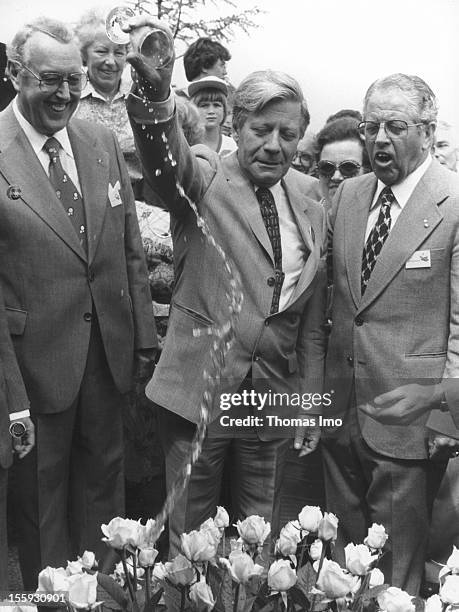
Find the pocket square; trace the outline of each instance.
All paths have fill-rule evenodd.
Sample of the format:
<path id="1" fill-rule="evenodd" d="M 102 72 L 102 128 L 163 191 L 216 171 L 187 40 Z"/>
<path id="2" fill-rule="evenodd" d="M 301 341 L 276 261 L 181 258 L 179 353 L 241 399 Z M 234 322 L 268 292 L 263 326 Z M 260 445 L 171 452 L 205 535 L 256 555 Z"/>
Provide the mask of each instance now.
<path id="1" fill-rule="evenodd" d="M 114 207 L 118 206 L 122 204 L 122 200 L 119 191 L 120 193 L 120 183 L 118 180 L 113 187 L 110 182 L 108 188 L 108 195 L 111 206 Z"/>

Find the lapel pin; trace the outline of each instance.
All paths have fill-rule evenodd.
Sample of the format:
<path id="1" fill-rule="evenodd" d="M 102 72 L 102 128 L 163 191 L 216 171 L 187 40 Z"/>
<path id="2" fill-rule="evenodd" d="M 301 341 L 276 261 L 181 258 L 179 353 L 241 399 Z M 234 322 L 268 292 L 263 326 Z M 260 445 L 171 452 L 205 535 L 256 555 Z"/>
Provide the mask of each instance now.
<path id="1" fill-rule="evenodd" d="M 425 229 L 426 228 L 430 227 L 429 226 L 429 223 L 427 219 L 424 219 L 423 221 Z"/>
<path id="2" fill-rule="evenodd" d="M 16 186 L 9 186 L 7 190 L 7 197 L 12 200 L 16 200 L 20 198 L 22 193 L 20 187 Z"/>

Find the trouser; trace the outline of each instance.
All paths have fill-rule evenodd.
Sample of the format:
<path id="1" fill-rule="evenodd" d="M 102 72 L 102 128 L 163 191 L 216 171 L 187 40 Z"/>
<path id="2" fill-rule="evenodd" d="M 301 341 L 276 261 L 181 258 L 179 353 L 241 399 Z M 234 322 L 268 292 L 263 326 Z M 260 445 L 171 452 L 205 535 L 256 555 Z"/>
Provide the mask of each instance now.
<path id="1" fill-rule="evenodd" d="M 286 439 L 264 441 L 260 440 L 255 431 L 250 436 L 224 437 L 206 436 L 201 455 L 192 468 L 190 479 L 185 491 L 176 502 L 169 519 L 170 557 L 172 558 L 180 552 L 180 534 L 198 528 L 207 518 L 214 516 L 220 496 L 223 470 L 226 461 L 230 472 L 232 504 L 236 519 L 242 519 L 252 514 L 260 515 L 271 523 L 271 534 L 277 534 L 279 527 L 280 499 L 279 495 L 286 452 L 290 441 Z M 192 441 L 196 428 L 193 423 L 157 405 L 159 433 L 165 456 L 166 468 L 166 485 L 169 492 L 184 460 L 189 458 Z"/>
<path id="2" fill-rule="evenodd" d="M 324 469 L 327 510 L 336 514 L 339 519 L 338 538 L 336 544 L 336 558 L 344 566 L 344 547 L 348 542 L 362 543 L 367 534 L 368 527 L 375 523 L 383 525 L 390 536 L 379 566 L 385 575 L 385 582 L 403 589 L 414 596 L 418 593 L 422 579 L 432 505 L 445 465 L 427 460 L 412 460 L 396 459 L 382 455 L 369 447 L 363 439 L 357 419 L 356 408 L 351 406 L 347 417 L 339 431 L 322 441 L 322 452 Z"/>

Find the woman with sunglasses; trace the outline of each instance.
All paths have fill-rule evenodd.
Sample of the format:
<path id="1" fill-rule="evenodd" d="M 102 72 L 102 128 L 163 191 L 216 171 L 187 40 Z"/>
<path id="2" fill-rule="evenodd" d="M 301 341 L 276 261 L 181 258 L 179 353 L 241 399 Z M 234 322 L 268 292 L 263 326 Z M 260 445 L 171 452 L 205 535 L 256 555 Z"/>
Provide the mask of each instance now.
<path id="1" fill-rule="evenodd" d="M 342 117 L 328 122 L 316 136 L 316 146 L 315 150 L 319 180 L 325 208 L 328 208 L 339 185 L 343 180 L 360 175 L 370 170 L 368 156 L 362 139 L 358 130 L 359 121 L 352 117 Z"/>

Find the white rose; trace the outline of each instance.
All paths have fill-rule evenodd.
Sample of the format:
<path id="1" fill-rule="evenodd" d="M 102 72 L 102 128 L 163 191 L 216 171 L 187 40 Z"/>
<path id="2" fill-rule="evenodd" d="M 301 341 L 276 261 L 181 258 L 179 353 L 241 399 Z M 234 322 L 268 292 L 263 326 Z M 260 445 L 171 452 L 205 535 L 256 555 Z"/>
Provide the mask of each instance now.
<path id="1" fill-rule="evenodd" d="M 189 560 L 183 555 L 179 554 L 170 562 L 165 562 L 165 570 L 170 581 L 174 584 L 184 586 L 190 584 L 195 578 L 195 570 Z"/>
<path id="2" fill-rule="evenodd" d="M 376 568 L 375 568 L 371 570 L 370 577 L 370 582 L 369 584 L 370 588 L 376 587 L 384 584 L 384 579 L 385 581 L 384 575 L 380 569 Z"/>
<path id="3" fill-rule="evenodd" d="M 221 564 L 225 566 L 229 571 L 234 581 L 241 584 L 245 584 L 249 581 L 251 577 L 261 575 L 264 569 L 261 565 L 255 564 L 250 555 L 241 551 L 235 550 L 229 554 L 229 559 L 223 558 L 220 559 Z"/>
<path id="4" fill-rule="evenodd" d="M 92 574 L 84 573 L 82 574 L 77 574 L 69 577 L 69 581 L 68 594 L 69 602 L 75 609 L 85 609 L 92 608 L 99 604 L 97 602 L 97 574 Z"/>
<path id="5" fill-rule="evenodd" d="M 338 518 L 334 514 L 325 512 L 325 513 L 322 519 L 319 523 L 317 531 L 320 539 L 326 542 L 331 541 L 335 541 L 337 536 Z"/>
<path id="6" fill-rule="evenodd" d="M 446 563 L 446 564 L 453 574 L 459 574 L 459 549 L 455 546 L 453 546 L 453 551 Z"/>
<path id="7" fill-rule="evenodd" d="M 207 612 L 213 609 L 215 602 L 211 588 L 205 583 L 205 582 L 201 581 L 193 584 L 190 588 L 190 600 L 195 604 L 197 612 Z"/>
<path id="8" fill-rule="evenodd" d="M 304 506 L 300 513 L 299 512 L 298 518 L 301 528 L 309 532 L 316 532 L 318 528 L 319 524 L 323 517 L 320 507 L 316 506 Z"/>
<path id="9" fill-rule="evenodd" d="M 129 545 L 135 548 L 138 546 L 141 535 L 141 531 L 142 527 L 139 522 L 133 520 L 116 517 L 111 520 L 108 525 L 103 524 L 101 527 L 102 531 L 106 537 L 101 539 L 114 549 L 123 549 L 125 546 Z"/>
<path id="10" fill-rule="evenodd" d="M 38 592 L 51 593 L 58 591 L 68 591 L 68 582 L 69 576 L 64 568 L 53 568 L 48 566 L 39 573 L 38 580 Z"/>
<path id="11" fill-rule="evenodd" d="M 144 548 L 139 551 L 138 560 L 140 566 L 144 568 L 151 567 L 154 565 L 158 552 L 155 548 Z"/>
<path id="12" fill-rule="evenodd" d="M 439 592 L 440 597 L 444 603 L 455 605 L 459 605 L 459 575 L 450 575 L 446 576 L 442 585 Z"/>
<path id="13" fill-rule="evenodd" d="M 364 540 L 364 544 L 371 548 L 375 549 L 379 549 L 383 547 L 387 540 L 388 536 L 383 525 L 373 523 L 371 527 L 368 530 L 367 536 Z"/>
<path id="14" fill-rule="evenodd" d="M 380 594 L 378 595 L 377 600 L 380 607 L 384 612 L 415 612 L 415 607 L 412 596 L 399 588 L 391 586 Z"/>
<path id="15" fill-rule="evenodd" d="M 196 531 L 194 530 L 187 534 L 186 533 L 181 535 L 181 541 L 182 549 L 186 557 L 191 561 L 203 562 L 211 560 L 216 556 L 217 548 L 215 541 L 206 532 L 200 531 Z"/>
<path id="16" fill-rule="evenodd" d="M 435 594 L 431 596 L 426 600 L 425 605 L 424 612 L 442 612 L 443 608 L 443 603 L 439 595 Z"/>
<path id="17" fill-rule="evenodd" d="M 354 576 L 344 571 L 338 563 L 325 558 L 319 575 L 316 584 L 318 589 L 324 593 L 327 598 L 334 599 L 344 597 L 352 591 L 355 581 Z"/>
<path id="18" fill-rule="evenodd" d="M 217 511 L 215 516 L 214 519 L 215 526 L 220 529 L 223 529 L 229 526 L 229 517 L 228 513 L 225 508 L 221 506 L 217 506 Z"/>
<path id="19" fill-rule="evenodd" d="M 370 565 L 379 557 L 376 555 L 372 556 L 369 548 L 363 544 L 354 545 L 353 543 L 349 543 L 344 549 L 346 562 L 346 566 L 349 572 L 355 575 L 361 576 L 366 574 L 370 568 Z"/>
<path id="20" fill-rule="evenodd" d="M 279 537 L 276 543 L 276 551 L 285 556 L 293 555 L 296 553 L 297 547 L 301 539 L 301 529 L 297 527 L 296 523 L 291 521 L 286 524 L 281 530 Z"/>
<path id="21" fill-rule="evenodd" d="M 272 590 L 283 592 L 288 590 L 297 583 L 297 575 L 295 571 L 288 560 L 280 559 L 272 563 L 268 571 L 268 575 L 267 579 L 268 585 Z"/>
<path id="22" fill-rule="evenodd" d="M 270 532 L 270 523 L 267 523 L 263 517 L 256 515 L 252 515 L 241 521 L 237 522 L 236 526 L 240 536 L 249 545 L 253 544 L 254 545 L 262 546 Z"/>
<path id="23" fill-rule="evenodd" d="M 83 555 L 79 560 L 82 564 L 84 568 L 89 570 L 93 568 L 96 564 L 95 555 L 93 552 L 89 551 L 84 551 Z"/>
<path id="24" fill-rule="evenodd" d="M 80 574 L 83 572 L 83 565 L 79 558 L 77 561 L 68 561 L 66 571 L 69 576 L 71 575 Z"/>

